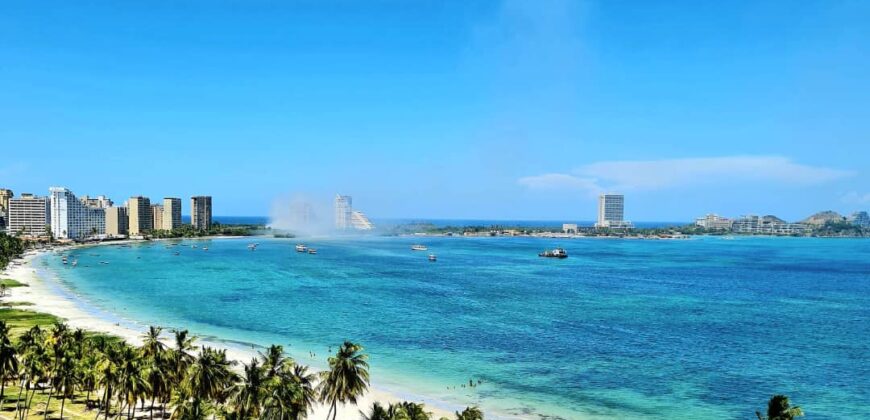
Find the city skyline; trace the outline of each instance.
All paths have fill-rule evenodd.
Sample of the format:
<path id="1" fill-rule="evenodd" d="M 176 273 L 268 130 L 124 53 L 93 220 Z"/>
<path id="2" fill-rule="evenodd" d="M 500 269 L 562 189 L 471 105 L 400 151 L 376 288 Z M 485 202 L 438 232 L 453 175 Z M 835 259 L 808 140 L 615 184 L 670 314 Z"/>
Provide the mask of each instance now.
<path id="1" fill-rule="evenodd" d="M 55 5 L 49 13 L 37 5 L 3 5 L 0 51 L 9 63 L 1 69 L 0 187 L 46 196 L 48 185 L 63 185 L 83 195 L 189 197 L 205 191 L 219 198 L 216 216 L 267 216 L 279 197 L 304 193 L 328 204 L 336 190 L 352 195 L 373 219 L 398 218 L 595 221 L 597 198 L 600 193 L 617 192 L 630 198 L 625 217 L 634 221 L 689 221 L 710 212 L 731 216 L 775 214 L 794 221 L 824 209 L 846 214 L 870 208 L 870 178 L 865 157 L 870 153 L 869 59 L 863 53 L 870 45 L 866 3 L 785 3 L 682 6 L 638 3 L 632 9 L 604 2 L 553 2 L 546 5 L 506 1 L 481 4 L 280 5 L 266 4 L 244 8 L 218 2 L 206 13 L 181 4 L 158 7 L 113 4 Z M 135 143 L 163 152 L 146 158 L 149 176 L 131 170 L 129 160 L 110 158 Z M 58 153 L 34 153 L 34 143 L 58 148 Z"/>

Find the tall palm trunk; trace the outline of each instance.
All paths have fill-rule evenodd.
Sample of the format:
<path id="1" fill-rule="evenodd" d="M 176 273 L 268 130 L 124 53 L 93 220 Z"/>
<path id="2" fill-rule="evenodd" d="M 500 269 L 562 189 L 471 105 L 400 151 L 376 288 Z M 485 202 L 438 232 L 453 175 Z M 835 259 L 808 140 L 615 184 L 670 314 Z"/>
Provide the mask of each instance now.
<path id="1" fill-rule="evenodd" d="M 48 408 L 53 395 L 54 389 L 54 387 L 50 385 L 48 398 L 46 402 L 44 417 L 44 420 L 47 420 L 49 412 Z"/>
<path id="2" fill-rule="evenodd" d="M 25 379 L 24 381 L 23 377 L 20 386 L 19 391 L 16 402 L 16 414 L 21 408 L 21 396 L 22 392 L 25 388 Z"/>
<path id="3" fill-rule="evenodd" d="M 60 420 L 63 420 L 63 416 L 65 404 L 65 396 L 62 396 L 61 399 L 61 405 L 60 416 Z"/>

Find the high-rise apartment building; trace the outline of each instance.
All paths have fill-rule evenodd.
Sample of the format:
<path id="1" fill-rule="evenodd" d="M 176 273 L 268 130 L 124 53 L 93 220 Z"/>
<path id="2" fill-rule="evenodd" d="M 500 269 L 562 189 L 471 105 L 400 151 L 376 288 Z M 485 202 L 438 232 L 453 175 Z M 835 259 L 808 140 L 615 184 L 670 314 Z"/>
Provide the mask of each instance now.
<path id="1" fill-rule="evenodd" d="M 127 204 L 129 225 L 128 226 L 128 235 L 133 236 L 142 235 L 151 231 L 153 227 L 152 220 L 150 198 L 140 196 L 130 197 Z"/>
<path id="2" fill-rule="evenodd" d="M 128 221 L 128 209 L 125 207 L 112 207 L 105 209 L 105 234 L 112 237 L 125 236 L 128 234 L 129 219 Z"/>
<path id="3" fill-rule="evenodd" d="M 191 199 L 191 223 L 194 228 L 198 230 L 206 230 L 210 229 L 212 222 L 212 200 L 211 196 L 193 196 Z"/>
<path id="4" fill-rule="evenodd" d="M 337 229 L 344 230 L 352 227 L 352 197 L 348 195 L 343 195 L 337 194 L 334 201 L 335 221 L 335 228 Z"/>
<path id="5" fill-rule="evenodd" d="M 624 196 L 620 194 L 600 194 L 598 204 L 598 217 L 595 226 L 599 228 L 631 228 L 630 222 L 624 221 Z"/>
<path id="6" fill-rule="evenodd" d="M 46 197 L 38 197 L 28 193 L 24 193 L 18 198 L 10 198 L 8 206 L 8 214 L 6 230 L 8 234 L 35 237 L 42 237 L 47 236 L 47 227 L 50 223 L 50 199 Z"/>
<path id="7" fill-rule="evenodd" d="M 55 239 L 82 239 L 105 234 L 105 209 L 89 207 L 85 201 L 80 200 L 68 189 L 61 187 L 50 187 L 50 220 L 52 235 Z"/>
<path id="8" fill-rule="evenodd" d="M 181 198 L 173 198 L 163 198 L 163 205 L 162 228 L 164 230 L 172 230 L 181 227 L 182 223 L 181 214 Z"/>
<path id="9" fill-rule="evenodd" d="M 163 224 L 164 206 L 157 204 L 151 205 L 152 225 L 152 230 L 158 230 L 163 229 Z"/>

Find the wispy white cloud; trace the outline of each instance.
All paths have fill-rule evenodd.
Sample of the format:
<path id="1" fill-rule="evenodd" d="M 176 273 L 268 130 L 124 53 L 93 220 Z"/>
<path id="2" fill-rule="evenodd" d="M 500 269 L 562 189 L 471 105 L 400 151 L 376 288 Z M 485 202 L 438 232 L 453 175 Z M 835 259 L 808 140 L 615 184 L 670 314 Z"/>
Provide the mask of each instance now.
<path id="1" fill-rule="evenodd" d="M 844 203 L 853 204 L 870 204 L 870 193 L 866 193 L 862 194 L 855 191 L 850 192 L 845 194 L 841 198 Z"/>
<path id="2" fill-rule="evenodd" d="M 684 186 L 711 185 L 739 182 L 763 182 L 798 186 L 817 185 L 853 175 L 853 172 L 830 168 L 813 166 L 797 163 L 786 157 L 774 156 L 730 156 L 726 157 L 670 159 L 643 161 L 610 161 L 596 162 L 579 167 L 568 173 L 551 173 L 520 178 L 518 184 L 533 189 L 549 189 L 562 188 L 583 189 L 593 193 L 605 190 L 627 191 L 632 190 L 658 190 Z"/>

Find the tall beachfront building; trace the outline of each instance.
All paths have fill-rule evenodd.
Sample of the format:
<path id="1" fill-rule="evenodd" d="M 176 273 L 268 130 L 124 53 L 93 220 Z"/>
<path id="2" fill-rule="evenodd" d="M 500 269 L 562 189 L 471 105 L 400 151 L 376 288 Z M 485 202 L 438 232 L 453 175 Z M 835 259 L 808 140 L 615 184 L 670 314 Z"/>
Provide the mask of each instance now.
<path id="1" fill-rule="evenodd" d="M 621 194 L 600 194 L 598 204 L 598 218 L 595 227 L 600 228 L 627 228 L 631 227 L 631 223 L 624 220 L 624 196 Z"/>
<path id="2" fill-rule="evenodd" d="M 125 207 L 110 207 L 104 210 L 106 211 L 105 219 L 105 232 L 107 236 L 113 237 L 126 236 L 128 233 L 129 220 L 128 219 L 128 209 Z"/>
<path id="3" fill-rule="evenodd" d="M 105 234 L 105 209 L 91 207 L 77 198 L 69 189 L 61 187 L 50 187 L 50 222 L 52 236 L 56 239 L 82 239 Z"/>
<path id="4" fill-rule="evenodd" d="M 342 230 L 350 228 L 352 225 L 352 197 L 348 195 L 343 195 L 337 194 L 334 201 L 335 221 L 335 228 Z"/>
<path id="5" fill-rule="evenodd" d="M 360 211 L 351 211 L 351 225 L 354 229 L 359 230 L 370 230 L 374 229 L 373 223 L 369 220 L 365 214 Z"/>
<path id="6" fill-rule="evenodd" d="M 182 223 L 181 214 L 181 198 L 170 198 L 163 198 L 162 230 L 172 230 L 181 227 Z"/>
<path id="7" fill-rule="evenodd" d="M 151 204 L 152 226 L 152 230 L 158 230 L 163 229 L 163 221 L 164 209 L 162 205 L 156 204 Z"/>
<path id="8" fill-rule="evenodd" d="M 10 198 L 8 206 L 8 214 L 6 230 L 8 234 L 32 237 L 42 237 L 47 236 L 47 227 L 50 223 L 50 199 L 46 197 L 38 197 L 28 193 L 24 193 L 18 198 Z"/>
<path id="9" fill-rule="evenodd" d="M 127 204 L 128 212 L 128 234 L 131 236 L 141 235 L 149 232 L 153 229 L 150 200 L 151 199 L 141 196 L 130 197 Z"/>
<path id="10" fill-rule="evenodd" d="M 191 199 L 191 223 L 194 228 L 198 230 L 206 230 L 210 229 L 212 222 L 212 196 L 193 196 Z"/>

